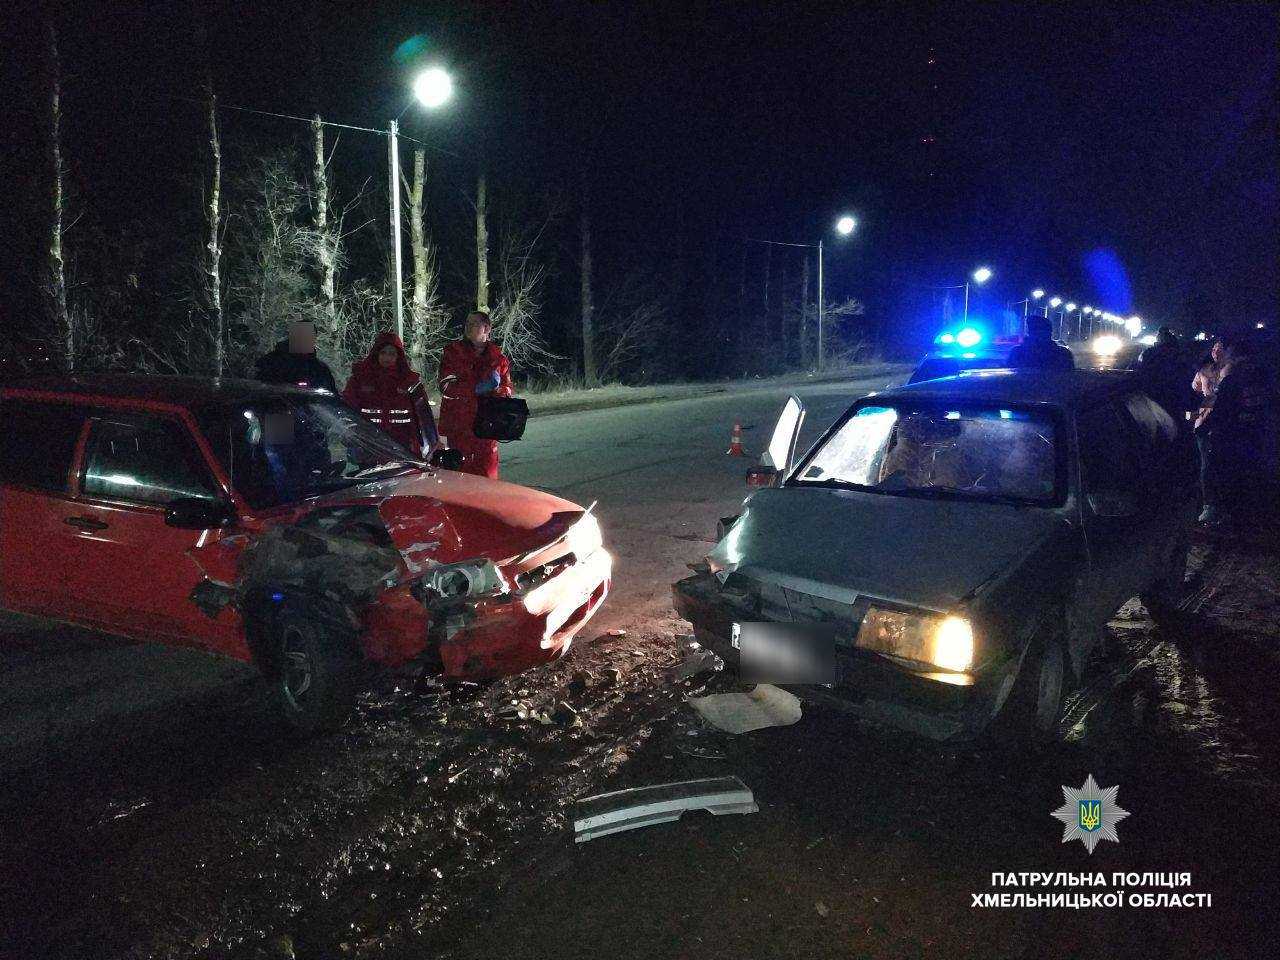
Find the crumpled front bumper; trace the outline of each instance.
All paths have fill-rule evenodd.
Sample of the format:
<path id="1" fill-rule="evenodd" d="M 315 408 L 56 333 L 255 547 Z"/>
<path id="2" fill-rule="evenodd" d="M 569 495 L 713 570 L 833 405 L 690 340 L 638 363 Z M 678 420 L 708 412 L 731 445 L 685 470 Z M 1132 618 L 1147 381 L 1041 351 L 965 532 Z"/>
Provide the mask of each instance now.
<path id="1" fill-rule="evenodd" d="M 1006 666 L 973 674 L 967 684 L 939 682 L 929 670 L 916 670 L 875 653 L 836 644 L 836 684 L 785 687 L 810 702 L 820 702 L 861 718 L 939 740 L 962 738 L 976 734 L 990 722 L 998 707 L 1000 687 L 1010 668 Z M 676 612 L 692 624 L 698 642 L 721 658 L 729 671 L 739 672 L 739 651 L 732 646 L 732 624 L 765 619 L 747 603 L 725 591 L 711 573 L 700 573 L 673 584 L 673 596 Z"/>
<path id="2" fill-rule="evenodd" d="M 612 558 L 602 547 L 557 573 L 554 577 L 528 591 L 473 602 L 463 611 L 446 616 L 444 623 L 434 625 L 439 632 L 438 652 L 444 676 L 459 679 L 486 679 L 515 674 L 562 657 L 570 647 L 573 639 L 605 601 L 611 584 Z"/>

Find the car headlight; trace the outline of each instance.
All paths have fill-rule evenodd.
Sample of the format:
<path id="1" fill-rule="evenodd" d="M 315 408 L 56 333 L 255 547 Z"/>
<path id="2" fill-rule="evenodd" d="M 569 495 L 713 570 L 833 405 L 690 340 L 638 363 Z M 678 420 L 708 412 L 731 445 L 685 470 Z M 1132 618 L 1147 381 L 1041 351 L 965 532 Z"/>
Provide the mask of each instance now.
<path id="1" fill-rule="evenodd" d="M 587 513 L 578 520 L 569 530 L 566 536 L 566 541 L 569 548 L 578 558 L 584 558 L 592 554 L 602 546 L 602 533 L 598 521 L 594 515 Z"/>
<path id="2" fill-rule="evenodd" d="M 941 616 L 871 606 L 860 626 L 855 644 L 859 648 L 929 664 L 951 671 L 965 671 L 972 665 L 974 648 L 972 627 L 968 620 L 955 616 Z"/>
<path id="3" fill-rule="evenodd" d="M 492 560 L 482 558 L 474 560 L 439 565 L 428 570 L 418 582 L 419 588 L 415 593 L 421 599 L 443 598 L 452 599 L 496 596 L 509 591 L 509 586 L 500 570 Z"/>

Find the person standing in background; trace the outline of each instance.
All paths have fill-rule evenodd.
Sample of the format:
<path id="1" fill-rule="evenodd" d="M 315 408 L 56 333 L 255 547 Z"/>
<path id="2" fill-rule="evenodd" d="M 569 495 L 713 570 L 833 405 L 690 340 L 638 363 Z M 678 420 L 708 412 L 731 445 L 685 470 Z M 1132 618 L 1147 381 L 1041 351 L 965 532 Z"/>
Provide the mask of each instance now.
<path id="1" fill-rule="evenodd" d="M 331 369 L 316 356 L 316 333 L 314 324 L 306 319 L 290 322 L 287 339 L 278 343 L 274 349 L 259 359 L 256 365 L 256 379 L 268 383 L 321 388 L 336 394 L 338 390 Z"/>
<path id="2" fill-rule="evenodd" d="M 462 472 L 497 479 L 499 462 L 497 440 L 476 438 L 474 428 L 479 397 L 488 395 L 510 397 L 513 393 L 509 360 L 491 340 L 492 324 L 487 313 L 476 311 L 467 316 L 463 338 L 448 344 L 443 352 L 439 374 L 439 383 L 442 399 L 439 429 L 449 447 L 463 454 Z"/>
<path id="3" fill-rule="evenodd" d="M 393 332 L 385 331 L 376 337 L 368 355 L 353 366 L 351 376 L 342 395 L 345 400 L 419 459 L 428 459 L 437 440 L 435 420 L 428 402 L 425 387 L 419 374 L 412 370 L 402 342 Z"/>

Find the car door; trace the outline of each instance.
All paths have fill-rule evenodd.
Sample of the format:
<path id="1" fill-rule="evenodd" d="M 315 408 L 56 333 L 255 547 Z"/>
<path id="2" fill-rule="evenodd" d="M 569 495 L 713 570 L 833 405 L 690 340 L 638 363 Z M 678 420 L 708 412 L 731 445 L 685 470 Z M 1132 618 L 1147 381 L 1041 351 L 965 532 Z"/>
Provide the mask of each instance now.
<path id="1" fill-rule="evenodd" d="M 1107 400 L 1077 414 L 1077 434 L 1081 469 L 1082 519 L 1088 556 L 1077 581 L 1076 613 L 1080 626 L 1088 628 L 1101 627 L 1122 604 L 1150 584 L 1149 572 L 1154 552 L 1152 538 L 1159 514 L 1149 485 L 1144 446 L 1125 410 L 1113 400 Z"/>
<path id="2" fill-rule="evenodd" d="M 73 466 L 86 415 L 83 409 L 70 403 L 8 398 L 0 401 L 0 604 L 7 608 L 56 617 L 69 617 L 74 609 L 68 587 L 69 558 L 59 545 L 71 528 L 65 524 L 77 509 L 69 493 Z"/>
<path id="3" fill-rule="evenodd" d="M 190 599 L 191 592 L 204 576 L 188 552 L 214 535 L 209 531 L 176 528 L 165 523 L 165 506 L 180 498 L 215 502 L 223 494 L 185 425 L 179 419 L 157 414 L 96 410 L 89 423 L 76 499 L 79 523 L 73 534 L 77 566 L 72 578 L 78 598 L 116 628 L 130 634 L 216 646 L 229 625 L 205 616 Z"/>

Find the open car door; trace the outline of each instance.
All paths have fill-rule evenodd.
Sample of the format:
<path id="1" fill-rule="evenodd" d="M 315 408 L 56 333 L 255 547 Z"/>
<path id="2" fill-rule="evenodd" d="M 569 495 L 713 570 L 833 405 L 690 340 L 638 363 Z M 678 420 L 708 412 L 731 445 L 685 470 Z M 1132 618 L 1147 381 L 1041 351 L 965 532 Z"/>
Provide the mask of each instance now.
<path id="1" fill-rule="evenodd" d="M 772 483 L 781 483 L 790 471 L 794 463 L 795 453 L 799 435 L 805 416 L 805 407 L 798 397 L 793 395 L 788 398 L 781 412 L 768 445 L 761 457 L 761 465 L 764 472 L 770 475 Z"/>

